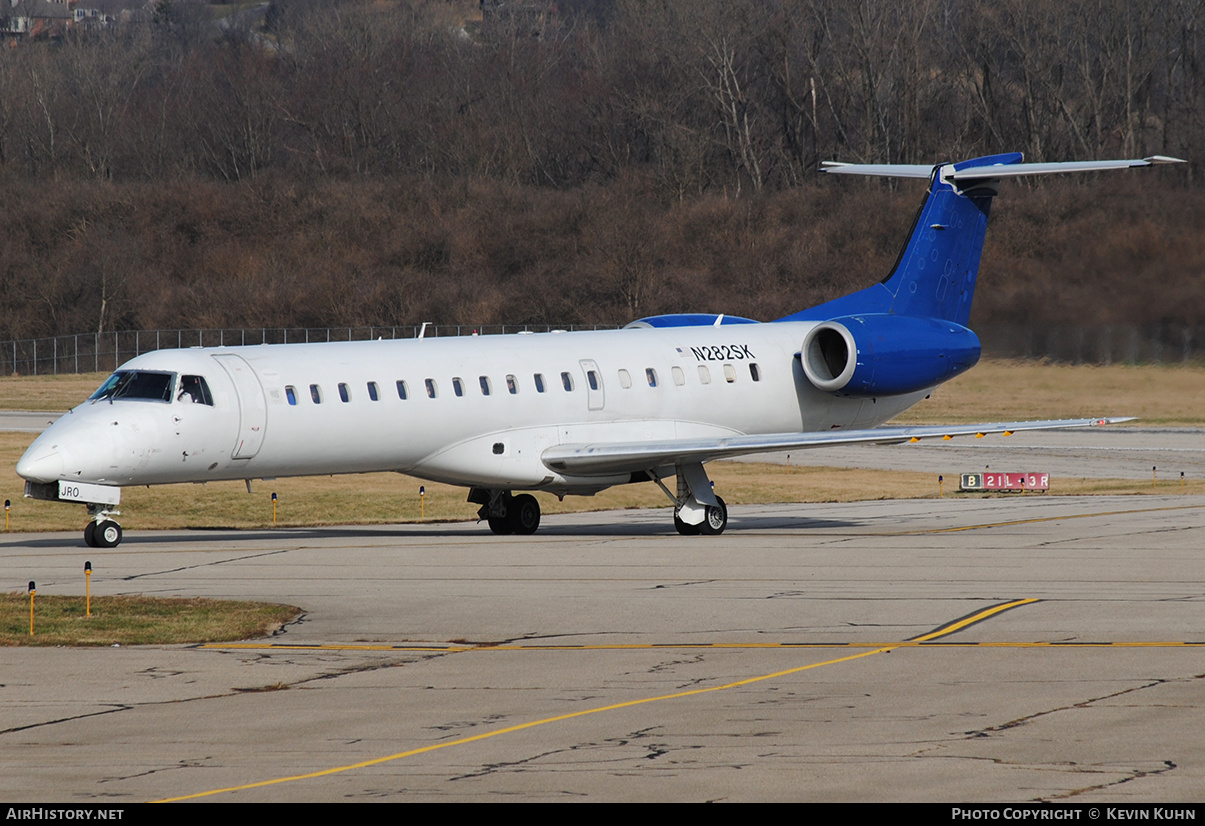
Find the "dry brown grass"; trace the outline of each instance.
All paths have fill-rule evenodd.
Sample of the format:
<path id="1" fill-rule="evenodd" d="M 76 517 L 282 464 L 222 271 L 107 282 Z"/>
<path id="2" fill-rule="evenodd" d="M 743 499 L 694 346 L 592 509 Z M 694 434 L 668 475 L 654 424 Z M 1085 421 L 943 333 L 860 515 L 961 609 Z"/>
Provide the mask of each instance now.
<path id="1" fill-rule="evenodd" d="M 89 373 L 42 376 L 0 376 L 0 410 L 45 411 L 66 411 L 81 403 L 96 390 L 109 374 L 103 373 Z"/>
<path id="2" fill-rule="evenodd" d="M 897 419 L 898 423 L 948 423 L 1104 416 L 1137 416 L 1144 425 L 1200 426 L 1205 423 L 1205 366 L 1118 365 L 1100 366 L 1054 364 L 1035 361 L 985 360 L 966 374 L 939 387 L 931 397 Z"/>
<path id="3" fill-rule="evenodd" d="M 35 595 L 33 633 L 30 635 L 30 599 L 27 593 L 0 594 L 0 646 L 29 645 L 45 646 L 66 645 L 99 646 L 225 642 L 263 637 L 301 614 L 301 609 L 288 605 L 202 599 L 171 599 L 137 596 L 116 596 L 94 597 L 91 602 L 91 616 L 87 616 L 85 596 Z"/>

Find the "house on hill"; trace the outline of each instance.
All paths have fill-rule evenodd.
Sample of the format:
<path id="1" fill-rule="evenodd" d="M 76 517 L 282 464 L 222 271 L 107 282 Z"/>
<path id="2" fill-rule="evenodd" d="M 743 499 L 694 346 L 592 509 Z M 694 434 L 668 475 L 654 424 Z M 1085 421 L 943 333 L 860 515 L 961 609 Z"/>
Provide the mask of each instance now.
<path id="1" fill-rule="evenodd" d="M 17 38 L 61 37 L 72 24 L 75 17 L 74 0 L 0 0 L 0 34 Z"/>

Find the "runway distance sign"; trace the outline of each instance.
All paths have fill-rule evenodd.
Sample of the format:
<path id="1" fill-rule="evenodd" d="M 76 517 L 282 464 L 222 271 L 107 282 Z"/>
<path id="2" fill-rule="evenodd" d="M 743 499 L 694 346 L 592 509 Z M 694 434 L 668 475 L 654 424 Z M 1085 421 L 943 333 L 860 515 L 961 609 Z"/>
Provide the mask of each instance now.
<path id="1" fill-rule="evenodd" d="M 1045 491 L 1049 489 L 1049 473 L 1024 473 L 984 472 L 984 473 L 961 474 L 960 491 L 971 491 L 1022 492 L 1029 491 Z"/>

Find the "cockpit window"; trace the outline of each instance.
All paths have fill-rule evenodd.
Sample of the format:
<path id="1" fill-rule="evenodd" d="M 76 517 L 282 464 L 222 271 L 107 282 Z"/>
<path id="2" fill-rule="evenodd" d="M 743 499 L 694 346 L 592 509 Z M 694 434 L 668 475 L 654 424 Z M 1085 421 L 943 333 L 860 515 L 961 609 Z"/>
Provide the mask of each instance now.
<path id="1" fill-rule="evenodd" d="M 213 406 L 212 396 L 204 378 L 200 376 L 184 375 L 181 379 L 181 387 L 177 397 L 177 401 Z"/>
<path id="2" fill-rule="evenodd" d="M 171 403 L 176 374 L 165 372 L 135 371 L 119 371 L 110 376 L 89 399 L 94 402 L 104 400 L 151 400 Z"/>

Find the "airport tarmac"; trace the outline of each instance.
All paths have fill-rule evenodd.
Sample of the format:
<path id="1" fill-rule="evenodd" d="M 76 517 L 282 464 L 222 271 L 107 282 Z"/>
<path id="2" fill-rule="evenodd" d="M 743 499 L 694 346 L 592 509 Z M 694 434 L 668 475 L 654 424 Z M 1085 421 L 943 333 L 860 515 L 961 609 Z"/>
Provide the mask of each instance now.
<path id="1" fill-rule="evenodd" d="M 0 431 L 39 433 L 63 415 L 63 412 L 41 411 L 22 411 L 0 410 Z"/>
<path id="2" fill-rule="evenodd" d="M 0 798 L 12 801 L 139 801 L 186 797 L 206 801 L 685 801 L 718 800 L 1183 802 L 1205 799 L 1205 746 L 1199 733 L 1205 709 L 1205 496 L 961 498 L 733 508 L 728 532 L 719 537 L 678 537 L 665 510 L 549 516 L 535 537 L 497 537 L 472 524 L 240 531 L 131 532 L 115 551 L 85 549 L 77 533 L 8 535 L 0 539 L 0 582 L 13 591 L 35 578 L 39 594 L 81 593 L 83 560 L 94 565 L 93 592 L 262 599 L 299 605 L 306 614 L 279 634 L 249 646 L 6 650 L 0 652 Z"/>

